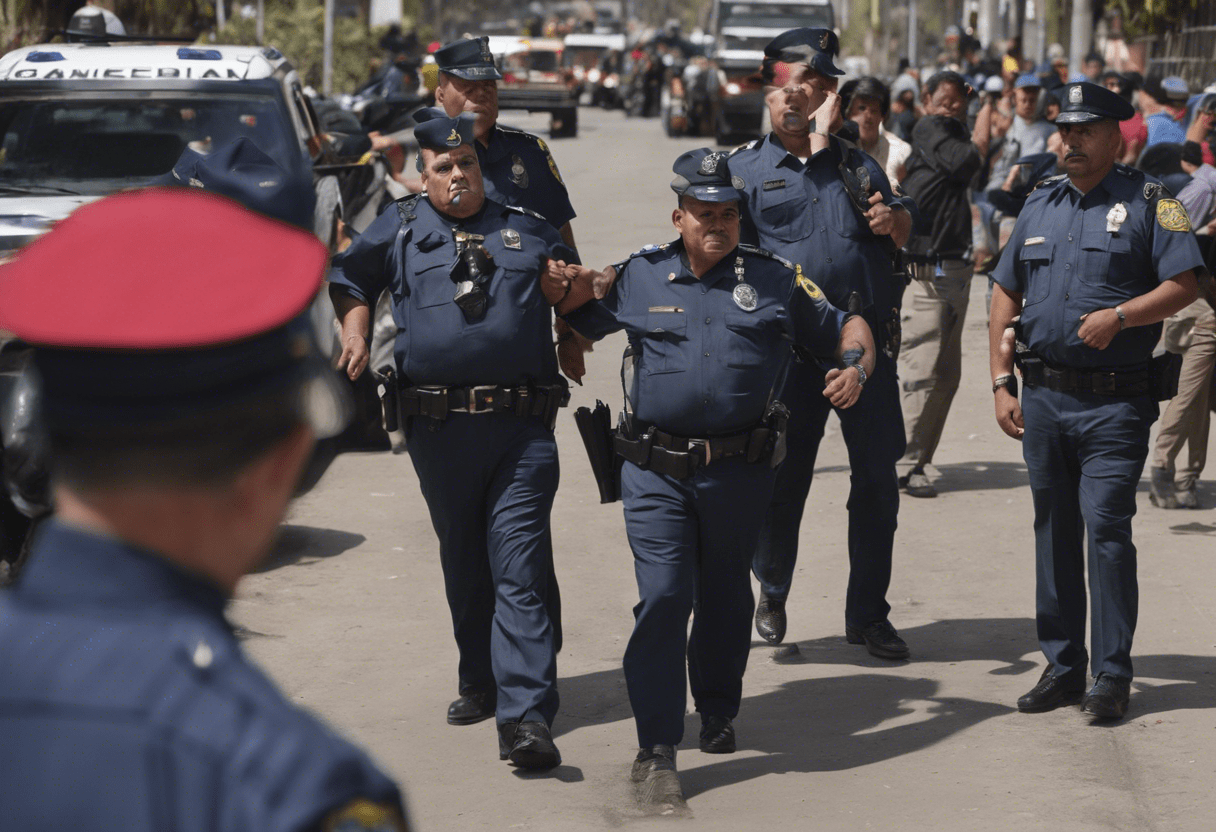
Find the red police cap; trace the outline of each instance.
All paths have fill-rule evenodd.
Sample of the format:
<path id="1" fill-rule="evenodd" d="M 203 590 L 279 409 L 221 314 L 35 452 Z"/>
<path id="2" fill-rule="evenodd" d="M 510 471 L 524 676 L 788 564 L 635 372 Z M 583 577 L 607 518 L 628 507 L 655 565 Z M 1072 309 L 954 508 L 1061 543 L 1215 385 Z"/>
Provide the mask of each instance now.
<path id="1" fill-rule="evenodd" d="M 250 212 L 231 199 L 190 189 L 153 188 L 114 195 L 82 207 L 0 269 L 0 327 L 35 345 L 73 349 L 157 350 L 202 348 L 249 338 L 288 323 L 309 305 L 321 285 L 327 258 L 325 246 L 306 232 Z"/>

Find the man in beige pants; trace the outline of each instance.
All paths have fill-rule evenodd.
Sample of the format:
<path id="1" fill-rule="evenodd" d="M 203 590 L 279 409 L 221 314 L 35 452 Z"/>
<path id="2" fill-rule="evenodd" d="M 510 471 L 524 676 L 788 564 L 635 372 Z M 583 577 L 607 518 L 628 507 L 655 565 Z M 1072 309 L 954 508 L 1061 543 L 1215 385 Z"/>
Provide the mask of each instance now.
<path id="1" fill-rule="evenodd" d="M 1209 400 L 1213 371 L 1216 366 L 1216 313 L 1206 300 L 1201 298 L 1167 321 L 1165 339 L 1182 349 L 1183 358 L 1177 393 L 1163 412 L 1153 454 L 1150 497 L 1153 504 L 1161 508 L 1199 508 L 1196 483 L 1205 465 L 1210 424 Z M 1175 469 L 1175 462 L 1184 444 L 1188 447 L 1185 462 Z"/>

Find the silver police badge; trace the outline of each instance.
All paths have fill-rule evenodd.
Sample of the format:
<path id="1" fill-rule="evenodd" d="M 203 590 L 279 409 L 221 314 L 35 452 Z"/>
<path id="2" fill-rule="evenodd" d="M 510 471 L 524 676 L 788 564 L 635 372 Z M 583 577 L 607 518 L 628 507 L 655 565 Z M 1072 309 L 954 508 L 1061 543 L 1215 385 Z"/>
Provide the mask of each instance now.
<path id="1" fill-rule="evenodd" d="M 1074 104 L 1078 104 L 1082 103 L 1083 97 L 1083 88 L 1079 85 L 1070 86 L 1068 94 L 1069 103 Z"/>
<path id="2" fill-rule="evenodd" d="M 529 184 L 529 179 L 527 171 L 520 156 L 518 155 L 513 155 L 510 171 L 510 180 L 518 187 L 526 189 Z"/>
<path id="3" fill-rule="evenodd" d="M 745 181 L 741 177 L 737 176 L 732 176 L 731 182 L 733 187 L 737 190 L 744 190 L 746 186 Z"/>
<path id="4" fill-rule="evenodd" d="M 1120 202 L 1111 208 L 1106 217 L 1106 230 L 1110 233 L 1117 233 L 1122 225 L 1128 217 L 1128 213 L 1124 203 Z"/>
<path id="5" fill-rule="evenodd" d="M 746 283 L 737 283 L 732 292 L 732 297 L 737 306 L 742 310 L 750 312 L 755 310 L 758 305 L 758 294 L 755 288 Z"/>
<path id="6" fill-rule="evenodd" d="M 518 232 L 512 229 L 504 229 L 500 232 L 504 247 L 509 249 L 522 250 L 521 238 Z"/>
<path id="7" fill-rule="evenodd" d="M 711 152 L 702 159 L 699 170 L 700 173 L 707 176 L 716 174 L 721 156 L 718 152 Z"/>
<path id="8" fill-rule="evenodd" d="M 855 172 L 860 184 L 862 190 L 868 194 L 870 188 L 871 182 L 870 174 L 868 170 L 865 166 L 859 166 Z"/>

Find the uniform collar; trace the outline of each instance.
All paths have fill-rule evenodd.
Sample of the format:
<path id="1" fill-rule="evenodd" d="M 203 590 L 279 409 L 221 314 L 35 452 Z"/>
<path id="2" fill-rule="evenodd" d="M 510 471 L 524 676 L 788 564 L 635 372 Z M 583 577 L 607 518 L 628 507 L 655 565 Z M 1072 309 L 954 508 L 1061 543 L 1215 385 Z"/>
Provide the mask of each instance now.
<path id="1" fill-rule="evenodd" d="M 157 554 L 117 539 L 97 534 L 51 519 L 38 533 L 28 565 L 18 584 L 17 594 L 25 600 L 59 604 L 63 603 L 112 608 L 132 606 L 143 608 L 162 602 L 181 601 L 208 612 L 221 621 L 229 597 L 218 585 L 203 577 L 185 570 Z"/>
<path id="2" fill-rule="evenodd" d="M 484 155 L 484 161 L 489 163 L 496 162 L 506 157 L 509 151 L 501 129 L 497 123 L 491 129 L 487 145 L 483 149 L 478 141 L 478 151 Z"/>
<path id="3" fill-rule="evenodd" d="M 775 132 L 771 132 L 764 141 L 763 153 L 766 163 L 772 167 L 787 166 L 800 172 L 806 169 L 812 161 L 825 152 L 831 157 L 835 157 L 837 146 L 834 136 L 830 136 L 828 147 L 809 156 L 806 163 L 786 149 Z"/>
<path id="4" fill-rule="evenodd" d="M 676 253 L 679 266 L 674 280 L 683 282 L 696 283 L 708 286 L 714 285 L 727 276 L 734 277 L 733 266 L 736 258 L 740 256 L 740 251 L 737 247 L 726 255 L 702 277 L 698 279 L 692 271 L 688 262 L 688 257 L 682 239 L 674 242 L 671 247 Z"/>

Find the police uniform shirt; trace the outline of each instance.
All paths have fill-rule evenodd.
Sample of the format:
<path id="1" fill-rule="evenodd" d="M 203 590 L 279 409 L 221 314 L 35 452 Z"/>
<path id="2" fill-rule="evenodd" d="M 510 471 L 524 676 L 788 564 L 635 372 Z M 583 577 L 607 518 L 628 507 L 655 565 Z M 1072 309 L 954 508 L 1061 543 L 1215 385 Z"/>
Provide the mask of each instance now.
<path id="1" fill-rule="evenodd" d="M 346 251 L 334 257 L 329 282 L 372 306 L 385 288 L 391 290 L 394 320 L 399 330 L 394 347 L 398 373 L 414 385 L 516 385 L 530 380 L 542 384 L 557 383 L 558 373 L 551 332 L 551 308 L 543 296 L 538 275 L 548 258 L 570 261 L 573 255 L 550 224 L 523 211 L 487 199 L 480 213 L 462 220 L 442 217 L 425 197 L 390 205 Z M 453 228 L 485 237 L 483 244 L 493 258 L 495 270 L 486 287 L 488 305 L 484 318 L 470 322 L 454 301 L 457 287 L 450 274 L 457 257 Z M 405 227 L 397 205 L 411 206 Z"/>
<path id="2" fill-rule="evenodd" d="M 526 208 L 540 215 L 554 228 L 559 230 L 576 216 L 557 166 L 545 142 L 538 137 L 525 132 L 496 125 L 491 132 L 488 145 L 475 142 L 487 197 L 503 204 Z"/>
<path id="3" fill-rule="evenodd" d="M 1151 176 L 1117 164 L 1097 186 L 1083 195 L 1063 176 L 1047 181 L 1030 195 L 992 278 L 1004 288 L 1023 296 L 1021 319 L 1026 344 L 1052 366 L 1079 368 L 1116 367 L 1140 364 L 1150 359 L 1163 325 L 1129 327 L 1118 333 L 1104 351 L 1086 346 L 1078 335 L 1081 314 L 1110 308 L 1153 290 L 1158 284 L 1188 270 L 1202 268 L 1203 262 L 1184 210 Z"/>
<path id="4" fill-rule="evenodd" d="M 217 587 L 146 551 L 52 521 L 41 534 L 23 577 L 13 592 L 0 594 L 0 798 L 1 827 L 14 830 L 97 829 L 195 832 L 346 829 L 404 829 L 399 790 L 364 754 L 307 713 L 294 707 L 244 655 L 222 613 L 227 599 Z"/>
<path id="5" fill-rule="evenodd" d="M 850 170 L 864 169 L 872 190 L 878 190 L 887 204 L 897 201 L 907 210 L 912 210 L 908 200 L 894 198 L 887 177 L 875 161 L 865 153 L 832 137 L 830 146 L 809 157 L 806 164 L 786 150 L 773 133 L 732 153 L 727 161 L 734 187 L 745 195 L 741 207 L 742 241 L 773 251 L 802 266 L 808 277 L 821 288 L 831 304 L 846 309 L 851 292 L 859 293 L 864 309 L 872 305 L 874 285 L 891 277 L 891 257 L 878 245 L 865 245 L 878 240 L 852 202 L 838 168 L 846 153 Z"/>
<path id="6" fill-rule="evenodd" d="M 786 261 L 741 245 L 698 280 L 688 266 L 680 240 L 670 244 L 640 252 L 615 267 L 619 275 L 604 300 L 588 303 L 564 317 L 578 333 L 596 340 L 623 328 L 639 353 L 631 396 L 638 426 L 652 425 L 677 435 L 700 437 L 726 434 L 751 427 L 761 420 L 792 341 L 813 355 L 828 358 L 835 354 L 845 314 L 827 303 L 821 291 Z M 743 310 L 732 298 L 738 279 L 735 268 L 738 257 L 743 259 L 744 281 L 756 289 L 759 305 L 752 311 Z"/>

